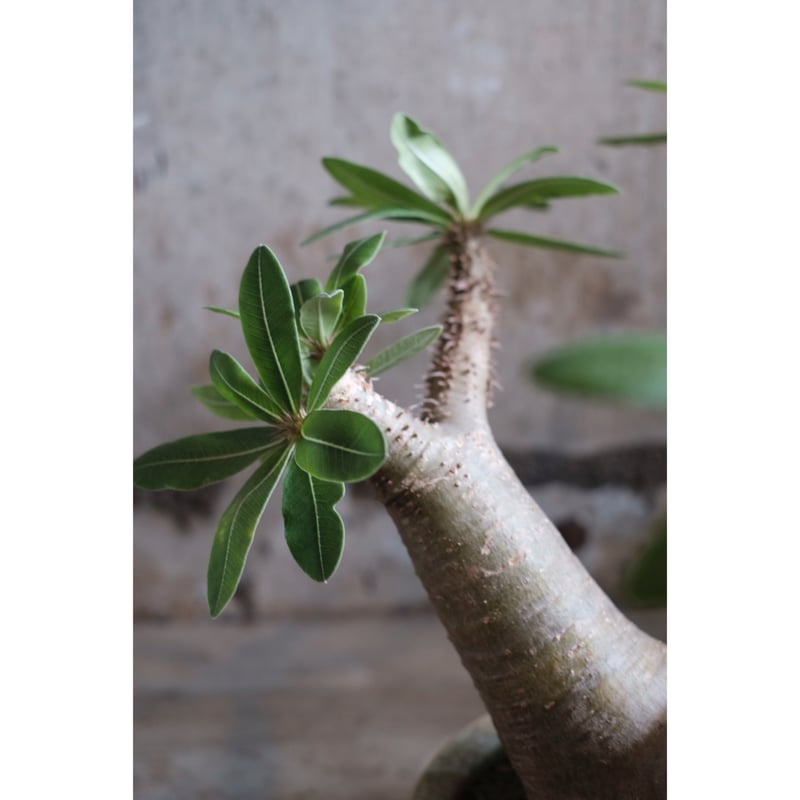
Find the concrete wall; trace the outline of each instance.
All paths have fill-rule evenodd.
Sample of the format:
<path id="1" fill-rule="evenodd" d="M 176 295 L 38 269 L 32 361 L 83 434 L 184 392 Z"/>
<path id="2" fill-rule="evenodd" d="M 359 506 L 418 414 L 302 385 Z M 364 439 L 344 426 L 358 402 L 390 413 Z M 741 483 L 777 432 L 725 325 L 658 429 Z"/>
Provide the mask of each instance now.
<path id="1" fill-rule="evenodd" d="M 324 202 L 338 192 L 318 161 L 331 154 L 368 164 L 402 178 L 387 132 L 392 114 L 401 109 L 437 133 L 460 163 L 474 194 L 504 162 L 536 145 L 556 144 L 562 152 L 536 165 L 539 174 L 575 173 L 611 180 L 623 189 L 623 196 L 565 202 L 548 215 L 511 214 L 503 225 L 623 249 L 628 257 L 618 261 L 493 245 L 507 302 L 500 321 L 499 392 L 491 417 L 499 443 L 585 452 L 623 443 L 664 440 L 664 415 L 554 397 L 528 383 L 522 368 L 533 357 L 575 336 L 598 331 L 665 327 L 665 149 L 598 148 L 598 136 L 665 128 L 665 97 L 624 87 L 625 80 L 638 77 L 665 77 L 665 3 L 644 1 L 498 0 L 492 3 L 419 0 L 271 0 L 137 0 L 134 5 L 134 154 L 135 158 L 134 343 L 134 448 L 137 453 L 168 439 L 225 426 L 191 399 L 189 386 L 206 382 L 210 349 L 222 348 L 247 361 L 235 321 L 202 310 L 208 304 L 235 306 L 239 276 L 254 245 L 264 242 L 275 250 L 291 279 L 328 272 L 327 257 L 350 239 L 387 227 L 391 235 L 408 235 L 413 229 L 365 224 L 301 249 L 300 240 L 341 216 Z M 246 573 L 246 594 L 237 613 L 278 614 L 291 611 L 395 606 L 422 603 L 422 595 L 398 539 L 376 503 L 348 498 L 341 506 L 349 539 L 341 569 L 327 587 L 315 586 L 294 567 L 284 545 L 277 501 L 266 511 Z M 204 614 L 205 565 L 215 520 L 237 488 L 233 481 L 218 490 L 180 498 L 137 495 L 135 518 L 136 609 L 142 617 Z M 401 305 L 405 286 L 425 257 L 424 246 L 385 252 L 370 268 L 370 309 Z M 423 359 L 382 379 L 381 390 L 400 402 L 415 402 Z M 375 334 L 374 347 L 437 318 L 437 307 Z M 613 502 L 602 526 L 620 531 L 614 513 L 633 506 Z M 643 521 L 655 508 L 648 499 L 641 511 Z"/>

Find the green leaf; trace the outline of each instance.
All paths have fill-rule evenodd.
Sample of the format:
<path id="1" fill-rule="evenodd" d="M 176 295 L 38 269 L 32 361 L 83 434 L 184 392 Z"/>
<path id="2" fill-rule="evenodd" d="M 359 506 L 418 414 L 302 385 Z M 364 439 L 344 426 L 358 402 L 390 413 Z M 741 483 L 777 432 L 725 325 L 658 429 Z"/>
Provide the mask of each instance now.
<path id="1" fill-rule="evenodd" d="M 613 185 L 592 179 L 573 176 L 553 176 L 528 181 L 512 185 L 501 190 L 491 197 L 486 203 L 481 214 L 481 219 L 485 220 L 516 206 L 524 206 L 531 203 L 539 204 L 550 199 L 596 195 L 619 194 L 619 189 Z"/>
<path id="2" fill-rule="evenodd" d="M 302 570 L 313 579 L 320 582 L 326 582 L 336 570 L 342 555 L 345 534 L 343 520 L 333 507 L 344 497 L 344 483 L 321 480 L 305 472 L 294 461 L 289 465 L 283 485 L 282 506 L 286 541 L 293 557 Z"/>
<path id="3" fill-rule="evenodd" d="M 295 309 L 298 313 L 304 303 L 311 298 L 321 294 L 323 290 L 321 283 L 315 278 L 301 280 L 292 284 L 290 288 Z"/>
<path id="4" fill-rule="evenodd" d="M 599 144 L 611 146 L 642 145 L 646 146 L 664 144 L 667 142 L 667 132 L 657 132 L 655 133 L 627 135 L 608 137 L 597 140 Z"/>
<path id="5" fill-rule="evenodd" d="M 641 88 L 647 90 L 665 93 L 667 92 L 667 84 L 665 81 L 651 80 L 630 80 L 626 85 L 633 87 Z"/>
<path id="6" fill-rule="evenodd" d="M 385 231 L 378 234 L 353 241 L 345 245 L 343 252 L 329 278 L 326 285 L 326 291 L 332 291 L 341 287 L 363 267 L 367 265 L 374 259 L 381 247 L 386 235 Z"/>
<path id="7" fill-rule="evenodd" d="M 587 245 L 529 234 L 522 232 L 500 229 L 489 229 L 485 233 L 494 238 L 528 246 L 560 250 L 569 252 L 607 257 L 620 258 L 624 256 L 623 252 L 602 249 Z"/>
<path id="8" fill-rule="evenodd" d="M 399 207 L 422 212 L 437 219 L 442 224 L 446 224 L 452 220 L 448 213 L 426 197 L 382 173 L 365 166 L 337 158 L 322 158 L 322 165 L 335 180 L 351 192 L 351 195 L 365 207 Z"/>
<path id="9" fill-rule="evenodd" d="M 328 200 L 328 205 L 335 206 L 355 207 L 366 208 L 370 207 L 370 202 L 359 200 L 358 198 L 350 196 L 338 196 Z"/>
<path id="10" fill-rule="evenodd" d="M 357 412 L 346 410 L 321 409 L 311 412 L 306 418 L 301 429 L 301 438 L 297 441 L 295 458 L 299 466 L 308 473 L 324 480 L 349 482 L 365 479 L 374 473 L 383 463 L 387 457 L 386 443 L 380 428 L 366 416 Z"/>
<path id="11" fill-rule="evenodd" d="M 367 298 L 368 294 L 366 281 L 363 275 L 357 274 L 342 287 L 344 295 L 342 314 L 339 320 L 338 329 L 343 329 L 354 320 L 366 314 Z"/>
<path id="12" fill-rule="evenodd" d="M 405 237 L 400 237 L 384 244 L 386 248 L 396 248 L 408 246 L 430 241 L 441 238 L 441 234 L 438 230 L 417 236 Z"/>
<path id="13" fill-rule="evenodd" d="M 666 335 L 661 333 L 615 334 L 580 340 L 558 349 L 538 361 L 532 369 L 532 376 L 544 386 L 561 391 L 609 400 L 628 402 L 646 407 L 663 408 L 666 404 L 667 375 L 666 370 Z"/>
<path id="14" fill-rule="evenodd" d="M 529 151 L 516 158 L 503 167 L 484 187 L 480 193 L 471 211 L 471 217 L 476 218 L 481 217 L 481 211 L 484 205 L 500 186 L 515 172 L 528 163 L 536 161 L 544 155 L 558 152 L 557 147 L 543 146 Z"/>
<path id="15" fill-rule="evenodd" d="M 140 488 L 150 490 L 193 490 L 226 479 L 242 470 L 262 455 L 276 448 L 285 446 L 285 439 L 273 428 L 263 426 L 189 436 L 157 446 L 137 458 L 134 462 L 134 484 Z"/>
<path id="16" fill-rule="evenodd" d="M 444 220 L 437 216 L 424 212 L 408 208 L 398 207 L 380 207 L 346 219 L 326 227 L 305 239 L 301 244 L 307 245 L 342 228 L 371 219 L 390 219 L 401 221 L 440 226 L 446 225 L 449 220 Z"/>
<path id="17" fill-rule="evenodd" d="M 436 247 L 430 254 L 428 259 L 409 285 L 406 296 L 406 302 L 410 307 L 423 308 L 447 281 L 449 270 L 449 254 L 446 246 L 443 244 Z"/>
<path id="18" fill-rule="evenodd" d="M 226 399 L 213 385 L 201 385 L 197 386 L 193 386 L 191 390 L 193 395 L 207 408 L 217 415 L 223 418 L 235 420 L 251 420 L 258 417 L 241 409 L 235 404 Z"/>
<path id="19" fill-rule="evenodd" d="M 338 334 L 318 364 L 308 393 L 307 407 L 311 412 L 323 404 L 334 386 L 358 357 L 374 330 L 381 321 L 377 315 L 368 315 L 356 319 Z"/>
<path id="20" fill-rule="evenodd" d="M 232 597 L 239 583 L 256 528 L 275 487 L 280 478 L 292 449 L 284 441 L 284 446 L 270 451 L 268 456 L 242 487 L 221 517 L 215 533 L 210 555 L 207 576 L 207 589 L 209 608 L 212 617 L 218 616 Z"/>
<path id="21" fill-rule="evenodd" d="M 468 196 L 466 182 L 456 162 L 435 135 L 424 129 L 406 115 L 398 113 L 394 116 L 391 126 L 391 140 L 398 152 L 400 166 L 428 198 L 438 203 L 446 203 L 466 216 L 468 209 Z"/>
<path id="22" fill-rule="evenodd" d="M 246 371 L 232 355 L 215 349 L 209 359 L 209 372 L 214 386 L 223 397 L 233 403 L 250 416 L 268 422 L 280 422 L 283 416 L 280 406 Z"/>
<path id="23" fill-rule="evenodd" d="M 442 330 L 441 324 L 421 329 L 398 340 L 365 363 L 367 374 L 372 377 L 380 374 L 408 359 L 425 348 L 439 336 Z"/>
<path id="24" fill-rule="evenodd" d="M 659 523 L 652 538 L 637 560 L 630 568 L 625 577 L 625 589 L 632 599 L 643 605 L 651 607 L 665 607 L 667 603 L 667 531 L 666 518 L 662 518 Z"/>
<path id="25" fill-rule="evenodd" d="M 289 286 L 280 263 L 268 247 L 261 245 L 253 253 L 245 269 L 240 286 L 239 306 L 244 337 L 254 363 L 267 392 L 285 412 L 296 414 L 299 408 L 303 380 L 295 311 Z"/>
<path id="26" fill-rule="evenodd" d="M 339 290 L 331 293 L 323 293 L 307 300 L 300 309 L 300 325 L 307 336 L 313 341 L 325 344 L 330 340 L 342 312 L 343 292 Z"/>
<path id="27" fill-rule="evenodd" d="M 234 309 L 227 308 L 214 306 L 205 306 L 204 309 L 207 310 L 232 317 L 236 319 L 240 319 L 240 315 L 238 311 Z"/>
<path id="28" fill-rule="evenodd" d="M 385 311 L 378 314 L 382 323 L 392 323 L 398 321 L 419 311 L 418 308 L 403 307 Z"/>

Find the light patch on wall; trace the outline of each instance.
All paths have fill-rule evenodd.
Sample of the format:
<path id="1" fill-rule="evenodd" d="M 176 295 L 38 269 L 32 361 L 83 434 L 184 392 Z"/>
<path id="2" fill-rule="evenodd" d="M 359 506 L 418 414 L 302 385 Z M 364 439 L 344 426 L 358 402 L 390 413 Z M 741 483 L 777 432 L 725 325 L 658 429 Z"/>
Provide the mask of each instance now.
<path id="1" fill-rule="evenodd" d="M 505 57 L 502 48 L 488 42 L 480 42 L 472 44 L 467 42 L 461 51 L 462 58 L 456 59 L 447 76 L 447 88 L 456 96 L 479 102 L 489 100 L 497 94 L 503 86 L 505 67 Z"/>

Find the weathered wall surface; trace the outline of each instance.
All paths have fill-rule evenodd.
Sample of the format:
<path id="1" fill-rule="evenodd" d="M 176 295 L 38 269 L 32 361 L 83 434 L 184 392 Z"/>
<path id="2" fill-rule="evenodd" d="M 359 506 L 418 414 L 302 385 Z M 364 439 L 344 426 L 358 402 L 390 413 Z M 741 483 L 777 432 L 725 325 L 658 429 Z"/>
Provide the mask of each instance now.
<path id="1" fill-rule="evenodd" d="M 499 392 L 491 418 L 501 444 L 585 452 L 626 443 L 664 440 L 664 416 L 554 397 L 527 382 L 522 368 L 531 358 L 571 338 L 596 331 L 665 327 L 665 150 L 613 149 L 595 145 L 599 136 L 665 128 L 665 97 L 624 87 L 630 77 L 665 77 L 665 3 L 605 0 L 589 4 L 500 0 L 493 3 L 409 0 L 305 0 L 301 2 L 137 0 L 134 5 L 135 62 L 134 447 L 136 454 L 167 439 L 224 426 L 190 397 L 190 385 L 207 382 L 207 355 L 216 347 L 247 361 L 235 321 L 203 310 L 205 304 L 235 306 L 239 275 L 254 245 L 264 242 L 275 250 L 291 279 L 328 272 L 327 257 L 349 240 L 381 229 L 367 223 L 301 249 L 299 241 L 339 215 L 324 203 L 337 189 L 318 162 L 324 154 L 364 162 L 403 179 L 387 134 L 392 113 L 403 110 L 437 133 L 461 164 L 473 193 L 507 160 L 537 145 L 557 144 L 562 152 L 536 164 L 538 174 L 579 173 L 612 181 L 623 189 L 622 196 L 565 202 L 548 215 L 509 217 L 504 225 L 621 249 L 628 255 L 620 261 L 493 245 L 507 302 L 500 321 Z M 315 586 L 296 569 L 283 543 L 278 502 L 266 510 L 246 572 L 245 595 L 232 614 L 415 605 L 424 601 L 401 544 L 378 506 L 368 499 L 347 499 L 340 506 L 349 534 L 342 567 L 328 586 Z M 233 481 L 217 490 L 182 499 L 138 495 L 135 516 L 136 609 L 142 617 L 203 615 L 205 565 L 215 520 L 237 488 Z M 618 537 L 645 524 L 662 495 L 611 497 L 585 491 L 573 515 Z M 386 251 L 370 268 L 370 309 L 400 306 L 405 285 L 426 255 L 423 247 Z M 381 389 L 396 400 L 414 402 L 422 369 L 420 359 L 382 378 Z M 375 334 L 374 347 L 436 318 L 437 307 Z M 542 497 L 560 515 L 573 495 L 550 486 Z M 413 230 L 384 225 L 394 236 Z"/>

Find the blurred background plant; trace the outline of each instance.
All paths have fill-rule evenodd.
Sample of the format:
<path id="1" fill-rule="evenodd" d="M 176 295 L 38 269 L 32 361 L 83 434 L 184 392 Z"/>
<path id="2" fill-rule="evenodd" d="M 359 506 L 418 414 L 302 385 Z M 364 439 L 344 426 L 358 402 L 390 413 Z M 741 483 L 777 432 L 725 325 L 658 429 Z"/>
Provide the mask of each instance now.
<path id="1" fill-rule="evenodd" d="M 544 388 L 597 400 L 623 403 L 666 411 L 667 395 L 667 344 L 665 332 L 642 332 L 638 333 L 610 333 L 581 338 L 551 351 L 534 362 L 530 370 L 530 377 Z M 665 607 L 667 587 L 667 553 L 666 516 L 657 521 L 638 559 L 627 569 L 624 581 L 624 592 L 633 603 L 645 606 Z M 598 140 L 600 144 L 611 146 L 649 146 L 667 143 L 667 133 L 639 133 L 605 137 Z M 667 82 L 652 80 L 631 80 L 627 85 L 645 90 L 666 93 Z"/>

